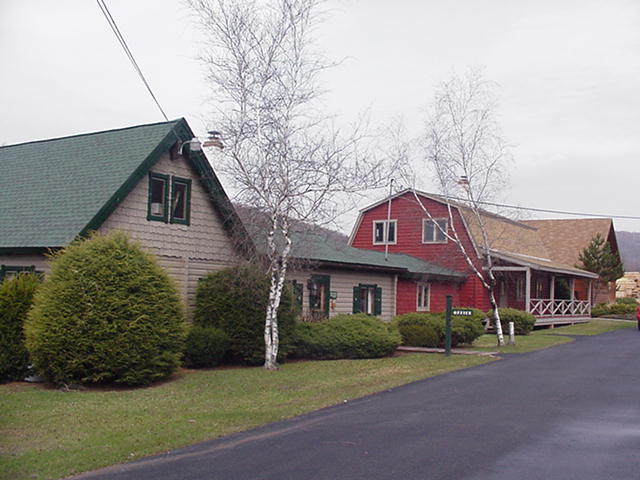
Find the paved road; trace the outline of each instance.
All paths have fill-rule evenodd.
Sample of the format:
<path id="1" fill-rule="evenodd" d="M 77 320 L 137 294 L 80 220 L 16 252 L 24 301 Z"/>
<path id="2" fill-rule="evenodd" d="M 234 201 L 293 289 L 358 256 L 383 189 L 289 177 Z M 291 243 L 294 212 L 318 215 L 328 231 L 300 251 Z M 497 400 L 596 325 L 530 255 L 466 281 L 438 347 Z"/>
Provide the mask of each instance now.
<path id="1" fill-rule="evenodd" d="M 418 382 L 368 397 L 254 430 L 203 443 L 152 458 L 83 475 L 79 478 L 96 480 L 259 479 L 404 479 L 507 480 L 559 479 L 566 480 L 640 479 L 640 334 L 635 328 L 592 337 L 577 338 L 576 342 L 528 354 L 507 356 L 504 360 Z"/>

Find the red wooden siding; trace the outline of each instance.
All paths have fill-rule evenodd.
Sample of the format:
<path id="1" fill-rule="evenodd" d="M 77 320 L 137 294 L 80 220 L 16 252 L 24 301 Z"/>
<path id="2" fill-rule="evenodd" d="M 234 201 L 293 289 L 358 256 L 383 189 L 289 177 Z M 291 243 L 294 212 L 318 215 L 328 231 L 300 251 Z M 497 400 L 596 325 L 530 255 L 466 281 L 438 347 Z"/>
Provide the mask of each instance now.
<path id="1" fill-rule="evenodd" d="M 461 286 L 451 283 L 431 282 L 431 311 L 440 312 L 444 310 L 446 295 L 452 295 L 454 306 L 472 306 L 488 311 L 489 305 L 488 295 L 482 284 L 469 267 L 458 247 L 453 242 L 426 244 L 422 243 L 423 219 L 428 218 L 411 192 L 392 200 L 390 219 L 396 221 L 396 244 L 389 245 L 389 253 L 405 253 L 468 275 L 468 280 Z M 387 219 L 388 211 L 388 203 L 384 203 L 363 213 L 359 224 L 352 241 L 354 247 L 379 251 L 384 251 L 385 245 L 373 245 L 373 225 L 375 221 L 383 221 Z M 416 282 L 399 279 L 397 291 L 397 314 L 416 311 Z M 459 213 L 454 209 L 453 214 L 454 225 L 466 249 L 478 268 L 482 268 L 476 252 Z M 445 205 L 429 199 L 421 198 L 422 203 L 434 218 L 449 218 L 449 212 Z"/>

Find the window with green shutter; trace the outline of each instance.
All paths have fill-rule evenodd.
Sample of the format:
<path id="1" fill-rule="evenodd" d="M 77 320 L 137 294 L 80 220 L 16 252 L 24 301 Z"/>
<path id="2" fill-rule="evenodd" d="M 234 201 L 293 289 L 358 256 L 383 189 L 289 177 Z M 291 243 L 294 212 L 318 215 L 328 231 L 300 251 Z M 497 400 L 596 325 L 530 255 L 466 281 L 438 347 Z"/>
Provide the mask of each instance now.
<path id="1" fill-rule="evenodd" d="M 170 182 L 169 181 L 170 177 L 167 175 L 150 172 L 149 177 L 148 208 L 148 212 L 147 219 L 151 221 L 161 221 L 167 223 L 169 210 L 168 206 Z"/>
<path id="2" fill-rule="evenodd" d="M 382 288 L 375 285 L 360 284 L 353 287 L 353 313 L 364 313 L 372 315 L 380 315 L 382 310 Z"/>
<path id="3" fill-rule="evenodd" d="M 170 222 L 180 224 L 189 225 L 190 219 L 191 180 L 177 177 L 172 177 L 171 186 L 171 215 Z"/>
<path id="4" fill-rule="evenodd" d="M 330 296 L 330 275 L 312 275 L 310 280 L 308 282 L 309 308 L 311 313 L 318 314 L 325 316 L 329 316 Z"/>

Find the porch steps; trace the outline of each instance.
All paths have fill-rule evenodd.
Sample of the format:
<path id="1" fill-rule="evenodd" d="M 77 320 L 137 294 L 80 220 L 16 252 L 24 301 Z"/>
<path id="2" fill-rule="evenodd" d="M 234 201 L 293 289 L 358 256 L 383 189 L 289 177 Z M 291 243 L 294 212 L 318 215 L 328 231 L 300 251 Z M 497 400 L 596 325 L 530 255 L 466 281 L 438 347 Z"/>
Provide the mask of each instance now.
<path id="1" fill-rule="evenodd" d="M 403 346 L 397 347 L 397 351 L 405 352 L 424 353 L 445 353 L 445 349 L 441 348 L 417 347 Z M 497 355 L 498 352 L 494 352 L 478 351 L 463 349 L 452 348 L 451 351 L 452 354 L 463 355 L 491 356 Z"/>

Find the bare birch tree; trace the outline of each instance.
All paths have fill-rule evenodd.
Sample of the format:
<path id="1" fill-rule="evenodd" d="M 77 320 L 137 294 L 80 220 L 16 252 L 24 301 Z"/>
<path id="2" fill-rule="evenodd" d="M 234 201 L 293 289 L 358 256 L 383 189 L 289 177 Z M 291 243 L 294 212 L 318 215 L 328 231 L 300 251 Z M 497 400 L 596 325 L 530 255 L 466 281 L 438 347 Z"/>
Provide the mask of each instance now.
<path id="1" fill-rule="evenodd" d="M 483 209 L 485 203 L 495 198 L 507 184 L 506 164 L 509 158 L 508 149 L 495 118 L 496 104 L 493 93 L 493 85 L 484 78 L 480 70 L 471 69 L 462 77 L 455 75 L 439 87 L 427 122 L 424 140 L 426 161 L 435 175 L 439 190 L 448 207 L 450 230 L 446 231 L 436 222 L 432 222 L 448 239 L 457 245 L 471 271 L 477 276 L 488 293 L 493 312 L 493 320 L 496 330 L 498 345 L 505 345 L 495 294 L 496 280 L 493 270 L 491 242 Z M 481 268 L 473 260 L 473 252 L 468 251 L 453 223 L 453 211 L 458 205 L 472 215 L 480 237 L 475 239 L 481 258 Z M 417 199 L 427 217 L 433 220 L 430 211 Z"/>
<path id="2" fill-rule="evenodd" d="M 363 133 L 357 129 L 345 136 L 331 127 L 328 116 L 319 113 L 319 74 L 330 66 L 312 51 L 312 36 L 317 14 L 318 0 L 235 1 L 231 0 L 189 0 L 199 18 L 207 39 L 204 63 L 217 106 L 214 128 L 221 132 L 224 149 L 219 169 L 234 183 L 238 201 L 258 209 L 269 218 L 269 227 L 261 240 L 266 246 L 271 284 L 265 320 L 265 369 L 276 369 L 279 340 L 277 314 L 294 239 L 292 229 L 297 225 L 327 221 L 335 217 L 344 205 L 346 195 L 381 186 L 387 182 L 382 163 L 358 149 Z"/>

